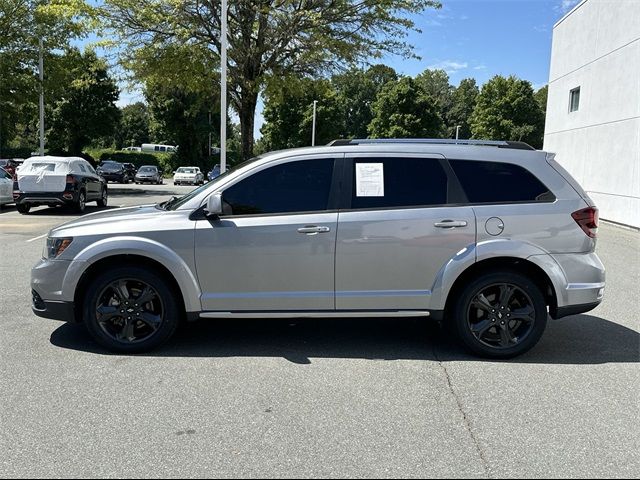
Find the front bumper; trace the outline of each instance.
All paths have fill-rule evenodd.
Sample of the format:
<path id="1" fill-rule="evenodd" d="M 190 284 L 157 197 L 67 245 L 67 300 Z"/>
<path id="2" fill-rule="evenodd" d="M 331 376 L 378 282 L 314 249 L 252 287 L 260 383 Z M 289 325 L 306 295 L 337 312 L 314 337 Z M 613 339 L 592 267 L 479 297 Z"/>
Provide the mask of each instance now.
<path id="1" fill-rule="evenodd" d="M 173 183 L 186 184 L 190 184 L 195 185 L 201 182 L 201 180 L 197 178 L 175 178 Z"/>
<path id="2" fill-rule="evenodd" d="M 99 174 L 107 181 L 110 181 L 122 183 L 124 181 L 125 175 L 124 173 L 117 173 L 113 174 L 101 172 L 103 173 Z"/>
<path id="3" fill-rule="evenodd" d="M 49 319 L 73 323 L 77 322 L 75 311 L 75 306 L 73 302 L 55 301 L 46 301 L 34 290 L 32 290 L 32 310 L 37 316 Z"/>
<path id="4" fill-rule="evenodd" d="M 155 183 L 159 180 L 155 177 L 142 177 L 136 176 L 135 178 L 135 182 L 144 183 L 148 182 L 151 183 Z"/>

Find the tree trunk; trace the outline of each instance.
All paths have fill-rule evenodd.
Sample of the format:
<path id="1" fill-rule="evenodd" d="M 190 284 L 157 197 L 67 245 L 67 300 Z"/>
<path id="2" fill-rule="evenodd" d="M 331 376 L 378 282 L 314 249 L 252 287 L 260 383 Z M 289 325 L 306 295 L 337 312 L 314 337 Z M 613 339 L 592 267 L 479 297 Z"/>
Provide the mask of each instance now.
<path id="1" fill-rule="evenodd" d="M 242 99 L 239 115 L 241 133 L 242 151 L 242 160 L 244 161 L 253 157 L 254 137 L 255 111 L 256 111 L 258 94 L 257 92 L 249 92 Z"/>

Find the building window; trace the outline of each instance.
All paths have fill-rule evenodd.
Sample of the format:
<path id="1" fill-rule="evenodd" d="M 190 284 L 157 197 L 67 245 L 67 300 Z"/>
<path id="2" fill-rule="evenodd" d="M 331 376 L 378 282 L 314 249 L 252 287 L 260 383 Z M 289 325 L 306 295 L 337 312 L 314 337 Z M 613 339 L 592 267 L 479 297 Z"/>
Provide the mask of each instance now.
<path id="1" fill-rule="evenodd" d="M 576 87 L 578 88 L 573 89 L 570 91 L 570 95 L 569 112 L 573 112 L 578 111 L 579 107 L 580 99 L 580 87 Z"/>

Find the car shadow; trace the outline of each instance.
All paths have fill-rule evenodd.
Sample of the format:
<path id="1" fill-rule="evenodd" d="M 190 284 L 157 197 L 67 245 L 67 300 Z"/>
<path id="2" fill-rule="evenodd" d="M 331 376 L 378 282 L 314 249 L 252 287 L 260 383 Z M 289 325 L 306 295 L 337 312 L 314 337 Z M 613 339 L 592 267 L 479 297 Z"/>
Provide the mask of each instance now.
<path id="1" fill-rule="evenodd" d="M 467 353 L 448 334 L 435 323 L 419 319 L 378 318 L 362 319 L 342 318 L 338 319 L 265 319 L 201 320 L 183 326 L 166 345 L 145 355 L 155 357 L 281 357 L 298 364 L 310 364 L 313 358 L 349 358 L 379 360 L 427 360 L 448 362 L 461 361 L 487 361 Z M 636 331 L 599 317 L 588 315 L 578 315 L 558 321 L 551 321 L 541 342 L 529 353 L 508 361 L 515 363 L 573 364 L 638 363 L 640 359 L 640 334 Z M 109 355 L 110 353 L 93 342 L 82 325 L 64 324 L 52 333 L 50 342 L 57 347 L 91 353 Z"/>

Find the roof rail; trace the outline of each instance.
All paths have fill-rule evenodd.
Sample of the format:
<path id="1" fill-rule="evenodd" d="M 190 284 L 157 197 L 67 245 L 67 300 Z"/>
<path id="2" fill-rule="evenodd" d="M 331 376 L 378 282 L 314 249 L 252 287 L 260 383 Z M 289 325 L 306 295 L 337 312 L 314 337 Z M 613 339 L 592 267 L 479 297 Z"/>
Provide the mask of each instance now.
<path id="1" fill-rule="evenodd" d="M 371 144 L 427 144 L 440 145 L 438 144 L 451 145 L 482 146 L 490 146 L 500 148 L 527 150 L 534 150 L 536 149 L 524 142 L 516 141 L 502 141 L 480 140 L 467 140 L 445 139 L 338 139 L 329 143 L 328 146 L 364 145 Z"/>

